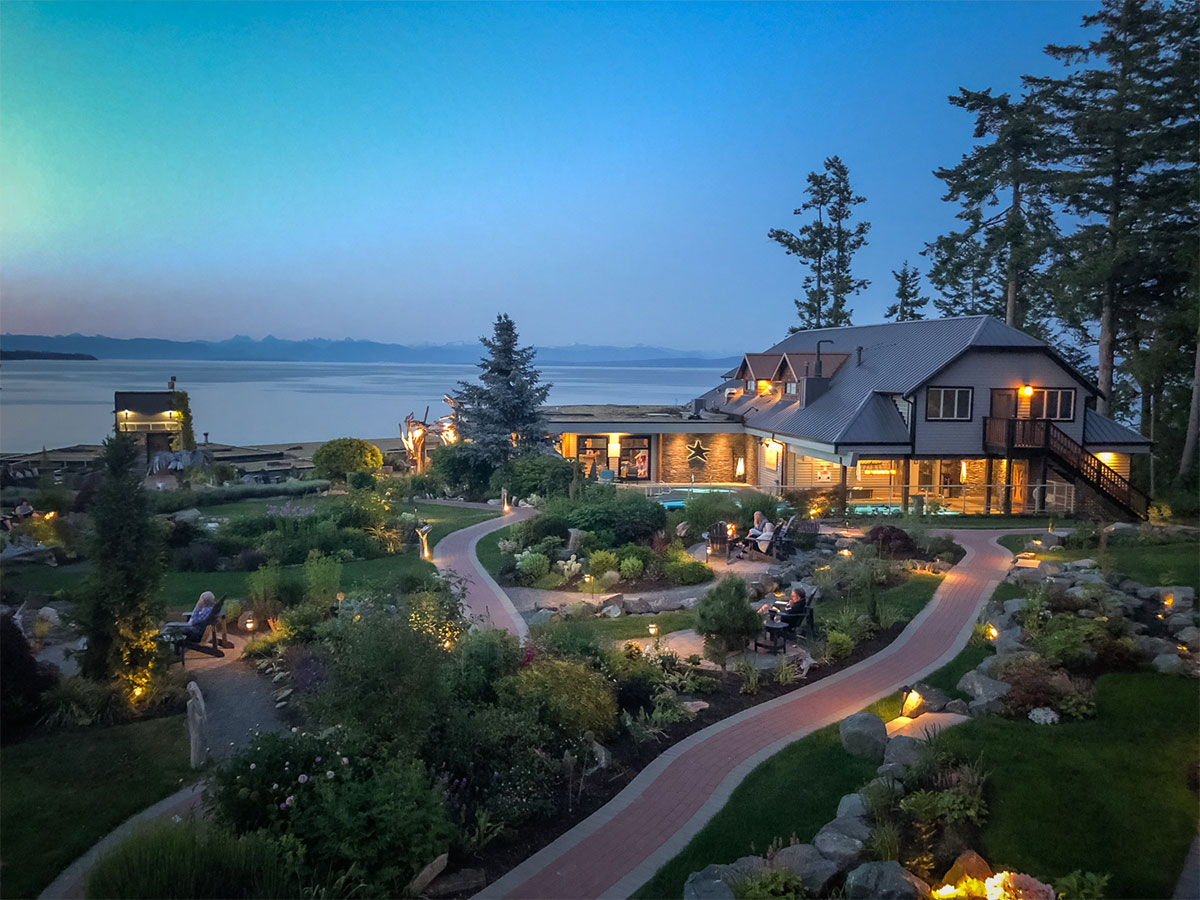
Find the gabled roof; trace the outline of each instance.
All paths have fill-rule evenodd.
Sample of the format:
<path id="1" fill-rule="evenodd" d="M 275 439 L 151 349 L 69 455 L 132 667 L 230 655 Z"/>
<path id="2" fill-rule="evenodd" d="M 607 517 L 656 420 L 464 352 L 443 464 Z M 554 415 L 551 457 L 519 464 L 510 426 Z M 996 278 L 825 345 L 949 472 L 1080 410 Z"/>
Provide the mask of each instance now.
<path id="1" fill-rule="evenodd" d="M 747 354 L 747 359 L 776 356 L 777 369 L 784 361 L 803 372 L 803 360 L 811 360 L 810 372 L 815 372 L 815 353 L 818 341 L 822 341 L 822 359 L 840 359 L 831 379 L 828 390 L 803 408 L 786 394 L 778 399 L 743 394 L 726 403 L 721 388 L 709 393 L 704 398 L 722 410 L 744 416 L 746 428 L 793 436 L 823 443 L 909 443 L 909 431 L 889 396 L 907 396 L 960 356 L 972 349 L 995 349 L 1043 352 L 1065 365 L 1046 344 L 989 316 L 963 317 L 812 330 L 792 334 L 762 354 Z M 861 362 L 854 354 L 862 347 Z"/>
<path id="2" fill-rule="evenodd" d="M 1152 442 L 1141 434 L 1126 426 L 1096 412 L 1089 408 L 1085 408 L 1084 429 L 1084 444 L 1104 445 L 1117 444 L 1124 444 L 1149 446 Z"/>
<path id="3" fill-rule="evenodd" d="M 743 358 L 742 362 L 735 371 L 735 377 L 741 380 L 771 380 L 782 357 L 777 353 L 747 353 Z"/>
<path id="4" fill-rule="evenodd" d="M 780 360 L 771 381 L 797 381 L 802 377 L 817 376 L 817 357 L 815 353 L 785 353 L 780 355 Z M 849 357 L 849 353 L 833 353 L 823 352 L 821 356 L 821 365 L 822 377 L 832 377 L 841 366 Z"/>

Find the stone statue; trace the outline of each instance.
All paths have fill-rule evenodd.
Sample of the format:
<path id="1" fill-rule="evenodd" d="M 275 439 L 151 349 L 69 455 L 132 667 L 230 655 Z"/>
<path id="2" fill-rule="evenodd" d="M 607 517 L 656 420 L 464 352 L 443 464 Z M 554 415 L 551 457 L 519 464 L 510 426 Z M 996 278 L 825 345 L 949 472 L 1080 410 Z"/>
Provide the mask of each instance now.
<path id="1" fill-rule="evenodd" d="M 187 686 L 188 699 L 187 704 L 187 718 L 190 746 L 191 765 L 194 769 L 202 767 L 206 763 L 208 751 L 207 720 L 206 705 L 201 691 L 196 682 L 192 681 Z"/>

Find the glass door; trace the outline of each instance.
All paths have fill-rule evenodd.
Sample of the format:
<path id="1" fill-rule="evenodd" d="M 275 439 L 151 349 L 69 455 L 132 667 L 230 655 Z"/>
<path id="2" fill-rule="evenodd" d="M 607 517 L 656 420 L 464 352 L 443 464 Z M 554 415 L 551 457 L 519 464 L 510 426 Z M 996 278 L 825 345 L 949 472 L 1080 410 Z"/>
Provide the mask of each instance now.
<path id="1" fill-rule="evenodd" d="M 620 437 L 620 458 L 618 474 L 621 479 L 631 481 L 650 480 L 650 437 L 646 435 L 629 435 Z"/>

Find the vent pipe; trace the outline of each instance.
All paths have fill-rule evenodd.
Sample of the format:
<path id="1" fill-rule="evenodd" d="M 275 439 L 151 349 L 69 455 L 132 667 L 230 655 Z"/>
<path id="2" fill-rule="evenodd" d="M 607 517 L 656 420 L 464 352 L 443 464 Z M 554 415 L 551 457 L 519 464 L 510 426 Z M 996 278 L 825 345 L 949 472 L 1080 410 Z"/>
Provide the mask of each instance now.
<path id="1" fill-rule="evenodd" d="M 834 341 L 830 339 L 822 339 L 817 341 L 816 352 L 815 376 L 819 378 L 823 376 L 821 349 L 821 343 L 833 343 Z"/>
<path id="2" fill-rule="evenodd" d="M 861 346 L 856 346 L 856 353 L 857 357 L 856 364 L 857 366 L 861 366 L 862 362 L 862 353 L 864 348 Z"/>

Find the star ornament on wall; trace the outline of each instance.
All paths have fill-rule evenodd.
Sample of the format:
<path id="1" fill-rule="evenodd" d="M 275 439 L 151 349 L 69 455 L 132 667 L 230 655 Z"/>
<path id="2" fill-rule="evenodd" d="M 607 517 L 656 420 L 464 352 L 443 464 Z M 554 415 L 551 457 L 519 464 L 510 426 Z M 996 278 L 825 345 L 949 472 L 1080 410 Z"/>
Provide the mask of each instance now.
<path id="1" fill-rule="evenodd" d="M 707 463 L 708 448 L 704 447 L 699 439 L 696 439 L 693 444 L 687 445 L 687 462 L 691 463 L 695 462 L 703 464 Z"/>

